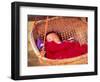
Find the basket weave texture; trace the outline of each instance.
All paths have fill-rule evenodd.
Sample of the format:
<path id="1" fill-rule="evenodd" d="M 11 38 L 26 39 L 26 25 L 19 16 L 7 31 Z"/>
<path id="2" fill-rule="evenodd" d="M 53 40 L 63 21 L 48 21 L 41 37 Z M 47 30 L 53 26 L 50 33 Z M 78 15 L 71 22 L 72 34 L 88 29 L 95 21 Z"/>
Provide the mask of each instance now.
<path id="1" fill-rule="evenodd" d="M 58 33 L 62 40 L 66 40 L 71 37 L 75 37 L 73 38 L 81 44 L 87 43 L 87 31 L 88 27 L 87 26 L 87 22 L 82 21 L 81 18 L 77 17 L 76 18 L 74 17 L 52 17 L 54 18 L 49 18 L 48 23 L 48 27 L 47 32 L 54 31 Z M 40 55 L 35 54 L 38 56 L 39 60 L 39 62 L 43 65 L 58 65 L 73 64 L 85 64 L 89 63 L 87 61 L 87 54 L 84 54 L 84 55 L 72 58 L 60 59 L 61 60 L 57 59 L 55 60 L 49 59 L 43 56 L 42 57 L 40 53 Z M 32 38 L 34 37 L 35 42 L 36 40 L 40 35 L 41 39 L 45 38 L 44 37 L 44 33 L 45 27 L 44 29 L 45 25 L 45 20 L 41 20 L 41 21 L 36 22 L 35 27 L 32 31 L 31 39 Z"/>

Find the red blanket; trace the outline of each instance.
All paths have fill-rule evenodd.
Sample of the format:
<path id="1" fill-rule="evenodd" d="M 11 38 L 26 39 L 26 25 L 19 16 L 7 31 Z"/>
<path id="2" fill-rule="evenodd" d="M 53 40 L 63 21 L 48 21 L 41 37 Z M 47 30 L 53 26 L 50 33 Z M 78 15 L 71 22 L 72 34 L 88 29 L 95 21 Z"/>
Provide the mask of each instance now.
<path id="1" fill-rule="evenodd" d="M 45 46 L 46 48 L 46 57 L 50 59 L 59 59 L 70 58 L 79 56 L 83 54 L 87 53 L 87 44 L 84 44 L 80 46 L 81 45 L 77 42 L 68 42 L 70 41 L 63 42 L 59 44 L 56 43 L 52 41 L 53 42 L 46 42 Z"/>

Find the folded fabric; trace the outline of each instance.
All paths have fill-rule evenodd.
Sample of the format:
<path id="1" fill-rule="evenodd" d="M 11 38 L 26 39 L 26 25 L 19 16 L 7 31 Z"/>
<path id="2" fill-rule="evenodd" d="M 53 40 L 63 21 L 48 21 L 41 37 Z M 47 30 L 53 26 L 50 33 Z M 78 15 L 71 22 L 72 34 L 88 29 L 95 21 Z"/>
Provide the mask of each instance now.
<path id="1" fill-rule="evenodd" d="M 59 44 L 56 43 L 52 41 L 53 42 L 46 42 L 46 46 L 45 44 L 46 50 L 46 57 L 50 59 L 59 59 L 70 58 L 79 56 L 85 53 L 87 53 L 87 44 L 80 45 L 78 42 L 72 42 L 66 41 Z"/>
<path id="2" fill-rule="evenodd" d="M 44 46 L 43 42 L 40 37 L 38 37 L 36 43 L 37 47 L 39 50 Z"/>

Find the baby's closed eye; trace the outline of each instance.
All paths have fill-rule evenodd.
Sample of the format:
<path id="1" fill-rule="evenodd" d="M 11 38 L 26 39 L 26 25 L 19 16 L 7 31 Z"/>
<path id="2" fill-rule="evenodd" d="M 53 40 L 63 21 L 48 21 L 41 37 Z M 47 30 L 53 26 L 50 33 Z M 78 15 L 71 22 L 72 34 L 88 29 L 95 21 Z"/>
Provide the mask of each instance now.
<path id="1" fill-rule="evenodd" d="M 47 39 L 48 42 L 51 42 L 53 40 L 51 39 Z"/>

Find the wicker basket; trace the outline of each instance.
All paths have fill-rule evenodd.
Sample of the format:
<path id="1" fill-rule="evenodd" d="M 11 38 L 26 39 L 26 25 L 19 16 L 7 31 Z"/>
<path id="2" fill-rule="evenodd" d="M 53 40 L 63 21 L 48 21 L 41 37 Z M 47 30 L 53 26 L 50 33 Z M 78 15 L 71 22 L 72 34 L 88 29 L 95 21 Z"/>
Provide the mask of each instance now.
<path id="1" fill-rule="evenodd" d="M 54 31 L 59 32 L 57 33 L 61 36 L 62 40 L 66 40 L 71 37 L 74 37 L 80 44 L 87 43 L 87 22 L 82 21 L 81 18 L 75 17 L 77 18 L 69 17 L 52 17 L 54 18 L 49 18 L 48 22 L 49 24 L 48 23 L 48 28 L 47 32 Z M 32 46 L 32 47 L 38 58 L 40 63 L 42 64 L 40 65 L 57 65 L 72 64 L 87 64 L 88 62 L 87 54 L 84 54 L 80 56 L 72 58 L 60 59 L 49 59 L 45 57 L 40 54 L 39 50 L 38 50 L 36 45 L 35 42 L 37 38 L 38 37 L 40 36 L 42 40 L 44 37 L 45 21 L 43 20 L 41 20 L 37 22 L 36 23 L 30 35 L 31 35 L 30 39 Z"/>

